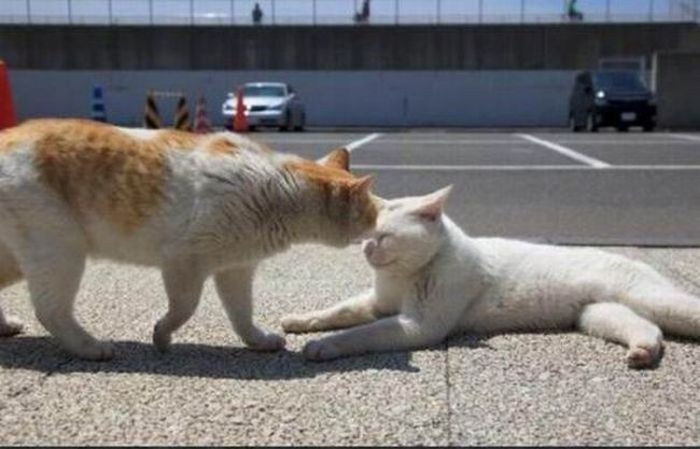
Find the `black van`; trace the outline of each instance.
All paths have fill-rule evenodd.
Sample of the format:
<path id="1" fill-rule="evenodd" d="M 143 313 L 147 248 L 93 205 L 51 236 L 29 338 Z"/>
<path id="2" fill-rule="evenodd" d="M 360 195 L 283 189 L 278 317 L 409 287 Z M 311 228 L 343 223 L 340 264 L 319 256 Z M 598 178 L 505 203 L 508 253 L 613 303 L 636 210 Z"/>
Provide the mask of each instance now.
<path id="1" fill-rule="evenodd" d="M 583 71 L 576 76 L 569 107 L 569 120 L 570 128 L 574 131 L 584 130 L 595 132 L 601 127 L 612 126 L 621 131 L 626 131 L 632 126 L 641 126 L 646 131 L 652 131 L 656 125 L 656 102 L 652 93 L 645 83 L 640 73 L 636 71 L 606 70 L 598 71 Z"/>

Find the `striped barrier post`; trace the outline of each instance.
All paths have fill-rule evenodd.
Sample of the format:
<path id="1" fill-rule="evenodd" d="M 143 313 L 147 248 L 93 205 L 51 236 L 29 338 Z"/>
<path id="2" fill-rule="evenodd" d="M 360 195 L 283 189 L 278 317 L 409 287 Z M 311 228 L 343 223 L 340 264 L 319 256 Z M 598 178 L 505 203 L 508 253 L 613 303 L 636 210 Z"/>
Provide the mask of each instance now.
<path id="1" fill-rule="evenodd" d="M 154 94 L 152 91 L 148 91 L 147 98 L 145 107 L 144 118 L 144 127 L 150 129 L 157 129 L 161 128 L 161 122 L 156 102 L 155 101 Z"/>
<path id="2" fill-rule="evenodd" d="M 192 129 L 189 117 L 189 112 L 187 108 L 185 95 L 181 95 L 179 99 L 177 104 L 177 108 L 175 116 L 175 123 L 174 125 L 175 129 L 186 131 L 191 131 Z"/>

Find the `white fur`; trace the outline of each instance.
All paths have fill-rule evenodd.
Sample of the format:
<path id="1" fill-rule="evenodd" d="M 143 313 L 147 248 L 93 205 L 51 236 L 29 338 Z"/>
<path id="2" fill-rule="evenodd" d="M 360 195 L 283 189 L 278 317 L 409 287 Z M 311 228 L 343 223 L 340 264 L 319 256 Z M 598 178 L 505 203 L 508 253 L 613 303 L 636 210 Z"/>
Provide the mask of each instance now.
<path id="1" fill-rule="evenodd" d="M 47 330 L 58 339 L 65 349 L 83 358 L 101 360 L 113 357 L 113 344 L 95 340 L 73 318 L 73 305 L 87 257 L 107 258 L 119 261 L 161 267 L 170 305 L 168 312 L 155 326 L 153 338 L 158 349 L 167 350 L 173 332 L 185 323 L 195 311 L 204 281 L 211 275 L 233 327 L 247 345 L 257 350 L 274 350 L 284 347 L 284 337 L 263 330 L 253 323 L 251 286 L 257 264 L 263 259 L 288 248 L 294 242 L 314 241 L 342 247 L 366 230 L 333 218 L 324 207 L 324 198 L 306 185 L 305 179 L 282 167 L 296 156 L 267 153 L 254 142 L 231 133 L 211 134 L 211 139 L 230 138 L 240 150 L 234 155 L 213 155 L 201 148 L 167 151 L 169 171 L 165 200 L 142 227 L 132 232 L 121 232 L 110 222 L 90 210 L 76 211 L 40 180 L 33 162 L 34 152 L 31 142 L 0 156 L 0 278 L 1 288 L 25 276 L 37 317 Z M 15 335 L 20 329 L 19 322 L 6 317 L 0 309 L 0 336 Z M 161 131 L 121 129 L 138 139 L 150 139 Z"/>
<path id="2" fill-rule="evenodd" d="M 444 189 L 427 196 L 388 201 L 378 218 L 376 236 L 364 242 L 365 255 L 375 270 L 374 289 L 326 310 L 288 317 L 281 322 L 287 332 L 318 331 L 356 326 L 351 329 L 309 343 L 305 348 L 305 355 L 314 361 L 367 352 L 408 349 L 436 344 L 452 334 L 465 332 L 488 333 L 512 331 L 577 328 L 586 333 L 629 346 L 627 360 L 631 367 L 646 367 L 654 364 L 660 355 L 663 331 L 681 336 L 700 337 L 700 299 L 683 292 L 646 264 L 596 249 L 557 247 L 496 238 L 470 238 L 440 210 L 450 189 Z"/>

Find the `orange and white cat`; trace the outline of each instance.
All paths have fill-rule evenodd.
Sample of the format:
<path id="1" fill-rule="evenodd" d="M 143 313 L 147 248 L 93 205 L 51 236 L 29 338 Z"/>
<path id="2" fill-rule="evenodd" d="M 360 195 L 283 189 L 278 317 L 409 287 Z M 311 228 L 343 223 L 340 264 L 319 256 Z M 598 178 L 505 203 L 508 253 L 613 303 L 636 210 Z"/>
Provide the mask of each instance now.
<path id="1" fill-rule="evenodd" d="M 371 177 L 355 178 L 347 171 L 349 155 L 346 149 L 335 150 L 318 163 L 272 151 L 260 144 L 229 132 L 199 135 L 170 130 L 127 129 L 83 120 L 41 119 L 29 121 L 0 133 L 0 289 L 25 277 L 38 321 L 70 352 L 85 359 L 104 360 L 113 357 L 113 344 L 95 339 L 74 319 L 73 306 L 87 257 L 107 258 L 125 262 L 160 267 L 169 300 L 169 310 L 155 325 L 153 339 L 157 349 L 167 350 L 173 333 L 192 316 L 198 304 L 204 281 L 213 274 L 216 287 L 233 327 L 246 345 L 255 350 L 276 350 L 284 347 L 284 338 L 253 324 L 251 286 L 258 262 L 299 242 L 315 242 L 342 247 L 374 226 L 378 210 L 376 198 L 370 193 Z M 0 337 L 19 333 L 22 325 L 0 312 Z"/>

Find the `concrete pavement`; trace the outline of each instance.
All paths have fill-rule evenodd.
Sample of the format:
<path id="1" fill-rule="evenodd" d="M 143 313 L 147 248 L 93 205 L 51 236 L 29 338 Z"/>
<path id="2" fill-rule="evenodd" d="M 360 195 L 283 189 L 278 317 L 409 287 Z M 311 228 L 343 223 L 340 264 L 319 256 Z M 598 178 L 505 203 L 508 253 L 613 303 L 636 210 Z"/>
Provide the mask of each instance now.
<path id="1" fill-rule="evenodd" d="M 376 190 L 380 194 L 389 197 L 426 193 L 449 184 L 455 185 L 449 207 L 451 216 L 475 236 L 503 236 L 558 243 L 612 245 L 700 246 L 700 185 L 697 181 L 700 171 L 700 133 L 624 133 L 608 132 L 576 134 L 562 131 L 520 130 L 512 132 L 478 132 L 421 130 L 414 132 L 382 132 L 380 137 L 354 150 L 352 158 L 353 169 L 361 174 L 372 173 L 377 176 Z M 363 138 L 370 133 L 345 134 L 325 133 L 287 134 L 264 133 L 255 136 L 267 141 L 275 148 L 312 157 L 319 157 L 330 148 Z M 591 160 L 604 166 L 591 166 Z"/>
<path id="2" fill-rule="evenodd" d="M 699 389 L 700 344 L 670 340 L 660 368 L 650 371 L 628 370 L 623 347 L 574 333 L 516 334 L 484 338 L 461 336 L 437 347 L 419 351 L 371 355 L 318 364 L 305 362 L 298 353 L 310 336 L 288 336 L 288 351 L 262 355 L 244 349 L 230 328 L 210 282 L 196 316 L 175 336 L 173 351 L 162 356 L 150 344 L 151 327 L 168 304 L 157 271 L 96 261 L 89 266 L 78 301 L 78 316 L 96 335 L 117 340 L 118 357 L 109 363 L 79 362 L 62 352 L 34 319 L 24 283 L 3 291 L 3 308 L 25 319 L 28 329 L 24 335 L 0 341 L 0 442 L 4 444 L 141 444 L 264 445 L 421 444 L 696 444 L 700 440 Z M 370 274 L 356 245 L 342 251 L 304 245 L 264 263 L 256 282 L 256 314 L 258 322 L 279 330 L 279 319 L 286 314 L 327 306 L 369 286 Z M 694 292 L 700 294 L 700 250 L 615 248 L 621 252 L 648 261 Z"/>

